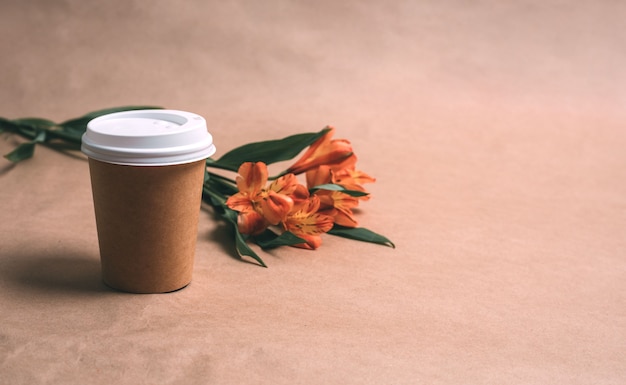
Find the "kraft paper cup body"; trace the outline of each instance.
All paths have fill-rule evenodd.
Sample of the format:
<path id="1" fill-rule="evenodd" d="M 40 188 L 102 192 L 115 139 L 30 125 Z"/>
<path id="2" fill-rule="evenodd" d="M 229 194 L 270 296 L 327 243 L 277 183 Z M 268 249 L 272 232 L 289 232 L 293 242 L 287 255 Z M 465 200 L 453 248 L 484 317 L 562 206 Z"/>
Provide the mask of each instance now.
<path id="1" fill-rule="evenodd" d="M 83 138 L 82 151 L 88 155 L 103 279 L 108 286 L 124 291 L 136 293 L 161 293 L 175 291 L 188 285 L 192 279 L 205 161 L 215 150 L 204 119 L 188 112 L 166 110 L 139 110 L 106 115 L 91 121 Z"/>

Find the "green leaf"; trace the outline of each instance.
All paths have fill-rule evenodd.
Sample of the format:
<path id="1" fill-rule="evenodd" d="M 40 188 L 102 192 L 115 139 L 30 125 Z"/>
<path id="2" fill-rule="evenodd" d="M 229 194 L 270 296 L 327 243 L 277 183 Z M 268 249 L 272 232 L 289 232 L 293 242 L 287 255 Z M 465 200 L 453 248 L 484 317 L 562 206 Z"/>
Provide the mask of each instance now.
<path id="1" fill-rule="evenodd" d="M 13 122 L 17 124 L 23 125 L 27 125 L 31 127 L 38 128 L 49 128 L 57 125 L 56 124 L 56 123 L 50 120 L 41 118 L 21 118 L 17 119 L 14 119 Z"/>
<path id="2" fill-rule="evenodd" d="M 262 267 L 268 267 L 263 261 L 247 244 L 244 238 L 241 233 L 237 230 L 235 224 L 235 242 L 236 248 L 238 253 L 241 257 L 248 256 L 252 258 L 258 262 Z"/>
<path id="3" fill-rule="evenodd" d="M 234 226 L 235 238 L 235 246 L 238 253 L 240 257 L 247 256 L 251 257 L 259 263 L 263 267 L 267 267 L 263 261 L 248 245 L 243 235 L 239 232 L 237 224 L 237 219 L 238 213 L 224 206 L 224 212 L 223 216 Z"/>
<path id="4" fill-rule="evenodd" d="M 33 140 L 21 144 L 8 154 L 4 155 L 5 158 L 14 163 L 17 163 L 24 160 L 32 157 L 34 153 L 35 146 L 37 143 L 41 143 L 45 141 L 46 137 L 46 131 L 41 130 Z"/>
<path id="5" fill-rule="evenodd" d="M 359 197 L 369 195 L 369 193 L 361 191 L 355 190 L 349 190 L 342 186 L 338 184 L 329 184 L 325 184 L 312 187 L 308 192 L 313 193 L 318 190 L 322 190 L 339 191 L 348 195 L 355 197 Z"/>
<path id="6" fill-rule="evenodd" d="M 63 128 L 59 126 L 51 120 L 39 118 L 21 118 L 10 121 L 13 126 L 10 131 L 18 133 L 27 138 L 34 139 L 41 130 L 45 130 L 47 133 L 46 140 L 54 139 L 59 139 L 74 143 L 80 144 L 82 133 L 64 132 Z M 4 123 L 0 120 L 0 126 Z"/>
<path id="7" fill-rule="evenodd" d="M 239 232 L 237 220 L 239 216 L 237 212 L 228 208 L 225 204 L 227 198 L 220 190 L 226 183 L 216 178 L 214 174 L 209 173 L 205 171 L 205 180 L 203 184 L 203 190 L 202 199 L 213 206 L 215 210 L 219 213 L 233 226 L 235 238 L 235 247 L 237 252 L 240 257 L 248 256 L 254 259 L 263 267 L 267 267 L 261 258 L 250 248 L 246 242 L 246 236 L 245 236 Z"/>
<path id="8" fill-rule="evenodd" d="M 5 158 L 14 163 L 17 163 L 33 156 L 34 152 L 35 144 L 37 142 L 31 141 L 21 144 L 12 151 L 4 156 Z"/>
<path id="9" fill-rule="evenodd" d="M 395 248 L 395 244 L 387 238 L 383 236 L 364 228 L 352 228 L 336 225 L 327 233 L 334 235 L 355 240 L 385 245 Z"/>
<path id="10" fill-rule="evenodd" d="M 225 195 L 232 195 L 237 193 L 238 189 L 236 185 L 236 182 L 220 175 L 206 171 L 207 177 L 205 181 L 206 185 L 221 193 Z"/>
<path id="11" fill-rule="evenodd" d="M 88 122 L 97 117 L 108 114 L 118 112 L 134 110 L 149 109 L 162 109 L 162 107 L 148 106 L 123 106 L 121 107 L 116 107 L 99 110 L 88 113 L 78 118 L 72 119 L 59 124 L 62 131 L 67 132 L 73 132 L 82 134 L 86 129 Z"/>
<path id="12" fill-rule="evenodd" d="M 226 197 L 218 192 L 214 191 L 206 181 L 203 185 L 203 189 L 202 200 L 212 205 L 212 206 L 222 208 L 226 201 Z"/>
<path id="13" fill-rule="evenodd" d="M 91 112 L 80 117 L 66 121 L 58 125 L 51 120 L 39 118 L 22 118 L 11 120 L 0 118 L 0 132 L 7 131 L 13 132 L 32 140 L 21 144 L 11 152 L 3 157 L 13 162 L 18 162 L 29 158 L 33 156 L 36 143 L 42 143 L 52 139 L 60 139 L 75 144 L 80 144 L 84 132 L 89 121 L 99 116 L 106 114 L 123 111 L 143 109 L 159 109 L 162 107 L 146 106 L 126 106 L 104 109 Z"/>
<path id="14" fill-rule="evenodd" d="M 9 132 L 15 132 L 19 130 L 17 125 L 10 120 L 5 118 L 0 117 L 0 132 L 8 131 Z"/>
<path id="15" fill-rule="evenodd" d="M 37 135 L 33 141 L 33 142 L 37 143 L 41 143 L 45 142 L 47 133 L 45 130 L 41 130 Z"/>
<path id="16" fill-rule="evenodd" d="M 159 106 L 137 105 L 131 106 L 121 106 L 102 109 L 90 112 L 84 115 L 84 117 L 96 118 L 100 116 L 117 112 L 129 111 L 133 110 L 156 109 L 162 109 L 164 108 Z"/>
<path id="17" fill-rule="evenodd" d="M 209 173 L 205 171 L 205 180 L 203 184 L 203 200 L 215 207 L 224 208 L 228 196 L 237 192 L 237 188 L 225 181 L 218 178 L 215 174 Z"/>
<path id="18" fill-rule="evenodd" d="M 35 139 L 42 131 L 53 132 L 52 128 L 56 126 L 56 123 L 52 121 L 47 119 L 37 118 L 19 118 L 12 121 L 14 123 L 18 126 L 18 131 L 21 135 L 31 139 Z M 50 139 L 53 137 L 46 136 L 45 139 Z M 39 142 L 43 142 L 46 140 L 39 140 Z"/>
<path id="19" fill-rule="evenodd" d="M 59 139 L 67 141 L 76 144 L 81 144 L 83 132 L 75 131 L 69 131 L 62 129 L 60 130 L 49 130 L 48 135 L 50 139 Z"/>
<path id="20" fill-rule="evenodd" d="M 27 124 L 22 124 L 16 121 L 4 119 L 0 120 L 0 127 L 2 127 L 6 130 L 20 135 L 26 138 L 30 139 L 34 139 L 38 133 L 40 129 L 31 125 Z"/>
<path id="21" fill-rule="evenodd" d="M 297 155 L 304 149 L 309 146 L 329 131 L 328 127 L 319 132 L 313 133 L 296 134 L 282 139 L 250 143 L 236 148 L 228 152 L 217 160 L 208 162 L 207 166 L 233 171 L 237 171 L 240 165 L 245 162 L 263 162 L 269 164 L 291 159 Z"/>
<path id="22" fill-rule="evenodd" d="M 298 237 L 294 234 L 288 231 L 284 232 L 279 235 L 270 230 L 266 230 L 265 232 L 260 235 L 255 237 L 255 241 L 258 245 L 264 249 L 269 249 L 278 247 L 283 246 L 288 246 L 297 244 L 306 243 L 306 240 Z"/>

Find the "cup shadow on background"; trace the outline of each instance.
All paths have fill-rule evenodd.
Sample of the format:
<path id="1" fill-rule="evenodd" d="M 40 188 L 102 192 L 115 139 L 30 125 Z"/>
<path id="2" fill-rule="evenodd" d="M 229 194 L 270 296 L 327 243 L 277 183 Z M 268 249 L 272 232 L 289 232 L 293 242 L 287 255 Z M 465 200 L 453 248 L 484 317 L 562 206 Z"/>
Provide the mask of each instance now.
<path id="1" fill-rule="evenodd" d="M 27 255 L 14 256 L 12 263 L 0 273 L 4 282 L 12 282 L 18 289 L 22 290 L 53 294 L 86 294 L 109 293 L 113 292 L 102 281 L 100 263 L 99 259 L 78 253 L 57 253 L 46 255 L 39 254 L 35 255 Z"/>

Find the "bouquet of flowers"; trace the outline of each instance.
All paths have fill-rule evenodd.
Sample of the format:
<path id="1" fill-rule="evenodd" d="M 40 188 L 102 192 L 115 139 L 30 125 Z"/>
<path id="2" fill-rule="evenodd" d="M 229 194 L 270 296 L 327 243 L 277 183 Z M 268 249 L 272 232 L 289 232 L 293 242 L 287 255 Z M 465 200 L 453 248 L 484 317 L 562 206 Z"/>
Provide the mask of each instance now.
<path id="1" fill-rule="evenodd" d="M 247 242 L 254 242 L 264 250 L 281 246 L 291 246 L 306 249 L 317 249 L 322 244 L 322 235 L 326 233 L 356 240 L 371 242 L 394 247 L 393 243 L 383 236 L 359 226 L 352 210 L 370 197 L 363 185 L 375 182 L 374 178 L 356 168 L 357 158 L 349 141 L 345 139 L 334 139 L 335 128 L 328 126 L 318 132 L 297 134 L 281 139 L 250 143 L 234 148 L 217 159 L 207 158 L 203 189 L 203 200 L 233 226 L 236 249 L 240 257 L 249 256 L 263 266 L 267 266 Z M 138 109 L 152 109 L 160 107 L 132 106 L 100 110 L 61 123 L 39 118 L 6 119 L 0 117 L 0 130 L 17 134 L 29 139 L 4 157 L 15 163 L 31 157 L 37 144 L 48 144 L 58 149 L 79 148 L 88 122 L 95 117 L 114 112 Z M 300 155 L 298 159 L 284 171 L 274 176 L 269 176 L 268 165 L 294 159 Z M 302 174 L 306 183 L 301 183 L 298 178 Z M 236 173 L 234 179 L 224 173 Z"/>

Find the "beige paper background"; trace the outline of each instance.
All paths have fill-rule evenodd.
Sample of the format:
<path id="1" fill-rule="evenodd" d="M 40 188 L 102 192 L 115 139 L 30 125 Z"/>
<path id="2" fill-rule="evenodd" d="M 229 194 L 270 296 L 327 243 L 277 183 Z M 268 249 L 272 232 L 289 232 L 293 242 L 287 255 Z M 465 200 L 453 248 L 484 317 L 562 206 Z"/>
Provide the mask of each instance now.
<path id="1" fill-rule="evenodd" d="M 193 284 L 170 295 L 132 295 L 113 292 L 102 286 L 87 162 L 80 154 L 64 155 L 40 146 L 32 159 L 14 167 L 0 159 L 0 379 L 7 384 L 66 383 L 271 384 L 546 384 L 620 384 L 626 382 L 626 61 L 625 4 L 614 1 L 424 2 L 410 1 L 224 2 L 210 1 L 39 1 L 0 2 L 0 117 L 39 116 L 61 121 L 99 108 L 129 104 L 151 104 L 192 111 L 206 117 L 220 154 L 242 143 L 319 130 L 330 123 L 355 146 L 360 168 L 378 178 L 359 216 L 361 225 L 389 236 L 398 246 L 394 249 L 326 236 L 321 249 L 314 252 L 285 248 L 262 254 L 269 269 L 236 260 L 227 227 L 206 210 L 201 213 Z M 20 140 L 2 133 L 0 151 L 8 153 Z"/>

